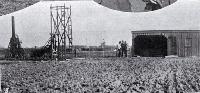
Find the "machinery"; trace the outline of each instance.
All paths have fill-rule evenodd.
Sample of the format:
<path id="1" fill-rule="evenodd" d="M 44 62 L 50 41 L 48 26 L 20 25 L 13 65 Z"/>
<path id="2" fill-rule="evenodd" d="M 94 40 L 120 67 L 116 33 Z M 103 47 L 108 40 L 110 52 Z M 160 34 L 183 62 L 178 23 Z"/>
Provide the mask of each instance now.
<path id="1" fill-rule="evenodd" d="M 5 57 L 8 59 L 23 59 L 24 57 L 24 53 L 25 55 L 23 48 L 21 47 L 21 43 L 22 43 L 19 39 L 19 38 L 15 33 L 15 23 L 14 16 L 12 16 L 12 38 L 11 36 L 10 41 L 8 47 L 8 51 Z"/>

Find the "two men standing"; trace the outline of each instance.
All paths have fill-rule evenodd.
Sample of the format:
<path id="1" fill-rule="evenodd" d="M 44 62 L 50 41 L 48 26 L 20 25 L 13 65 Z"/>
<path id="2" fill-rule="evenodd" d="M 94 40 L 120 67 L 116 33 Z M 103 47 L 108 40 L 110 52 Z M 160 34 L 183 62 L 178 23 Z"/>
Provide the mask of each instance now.
<path id="1" fill-rule="evenodd" d="M 118 42 L 120 43 L 117 45 L 117 49 L 116 56 L 119 57 L 127 57 L 127 49 L 128 43 L 127 45 L 126 41 L 122 41 L 124 40 Z"/>

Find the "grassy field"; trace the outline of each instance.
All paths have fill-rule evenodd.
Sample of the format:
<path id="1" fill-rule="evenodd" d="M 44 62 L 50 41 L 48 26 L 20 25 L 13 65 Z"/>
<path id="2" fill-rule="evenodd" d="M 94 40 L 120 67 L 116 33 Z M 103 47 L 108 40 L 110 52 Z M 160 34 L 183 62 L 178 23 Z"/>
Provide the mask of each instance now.
<path id="1" fill-rule="evenodd" d="M 9 86 L 11 93 L 136 93 L 169 93 L 176 92 L 180 93 L 187 92 L 195 92 L 200 91 L 200 58 L 144 58 L 89 58 L 85 59 L 74 59 L 63 61 L 58 62 L 54 61 L 29 61 L 25 62 L 21 61 L 17 62 L 9 62 L 4 61 L 0 62 L 3 66 L 2 71 L 2 84 Z M 11 63 L 7 65 L 6 63 Z"/>

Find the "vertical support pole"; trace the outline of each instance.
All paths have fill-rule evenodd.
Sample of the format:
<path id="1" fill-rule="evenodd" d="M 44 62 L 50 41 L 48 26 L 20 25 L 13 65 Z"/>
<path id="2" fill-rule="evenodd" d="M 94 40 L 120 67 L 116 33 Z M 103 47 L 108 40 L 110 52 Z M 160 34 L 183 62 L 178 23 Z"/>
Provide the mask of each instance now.
<path id="1" fill-rule="evenodd" d="M 64 57 L 66 57 L 66 24 L 65 26 L 66 20 L 66 10 L 65 12 L 66 8 L 64 3 L 64 34 L 63 32 L 64 36 Z"/>
<path id="2" fill-rule="evenodd" d="M 59 60 L 60 56 L 60 38 L 59 33 L 60 35 L 59 26 L 59 22 L 58 17 L 59 19 L 59 14 L 58 5 L 56 8 L 57 15 L 56 13 L 56 23 L 57 21 L 56 25 L 56 29 L 57 41 L 57 57 Z"/>
<path id="3" fill-rule="evenodd" d="M 70 8 L 70 30 L 71 34 L 70 32 L 71 36 L 71 40 L 70 39 L 71 43 L 71 50 L 73 46 L 73 42 L 72 41 L 73 40 L 72 36 L 73 38 L 72 34 L 73 36 L 72 31 L 72 25 L 71 14 L 72 10 L 71 12 L 71 5 Z"/>
<path id="4" fill-rule="evenodd" d="M 134 41 L 133 32 L 132 34 L 132 40 L 131 53 L 131 57 L 135 56 L 134 55 Z"/>
<path id="5" fill-rule="evenodd" d="M 52 42 L 54 42 L 53 35 L 52 23 L 53 19 L 52 16 L 53 18 L 52 9 L 52 4 L 50 7 L 50 18 L 51 30 L 50 37 L 51 35 L 50 39 L 51 51 L 51 59 L 53 59 L 53 51 L 54 53 L 53 49 L 54 51 L 53 47 L 54 43 Z"/>
<path id="6" fill-rule="evenodd" d="M 1 86 L 2 73 L 2 70 L 1 72 L 2 68 L 2 65 L 0 65 L 0 86 Z M 2 92 L 2 88 L 0 87 L 0 92 Z"/>
<path id="7" fill-rule="evenodd" d="M 134 44 L 135 40 L 134 42 L 135 38 L 135 34 L 133 32 L 132 35 L 132 40 L 131 53 L 132 57 L 135 55 L 134 51 L 135 53 L 134 48 Z"/>
<path id="8" fill-rule="evenodd" d="M 15 38 L 15 23 L 14 16 L 12 16 L 12 38 Z"/>

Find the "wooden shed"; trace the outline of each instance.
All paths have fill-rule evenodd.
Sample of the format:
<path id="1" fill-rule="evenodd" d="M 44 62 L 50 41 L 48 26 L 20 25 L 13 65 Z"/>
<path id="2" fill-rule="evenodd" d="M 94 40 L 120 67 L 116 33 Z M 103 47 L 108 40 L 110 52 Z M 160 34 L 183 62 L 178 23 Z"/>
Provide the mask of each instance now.
<path id="1" fill-rule="evenodd" d="M 167 56 L 172 55 L 176 55 L 180 57 L 196 56 L 200 56 L 200 30 L 144 30 L 142 31 L 132 31 L 132 48 L 131 50 L 132 56 L 152 57 Z"/>

